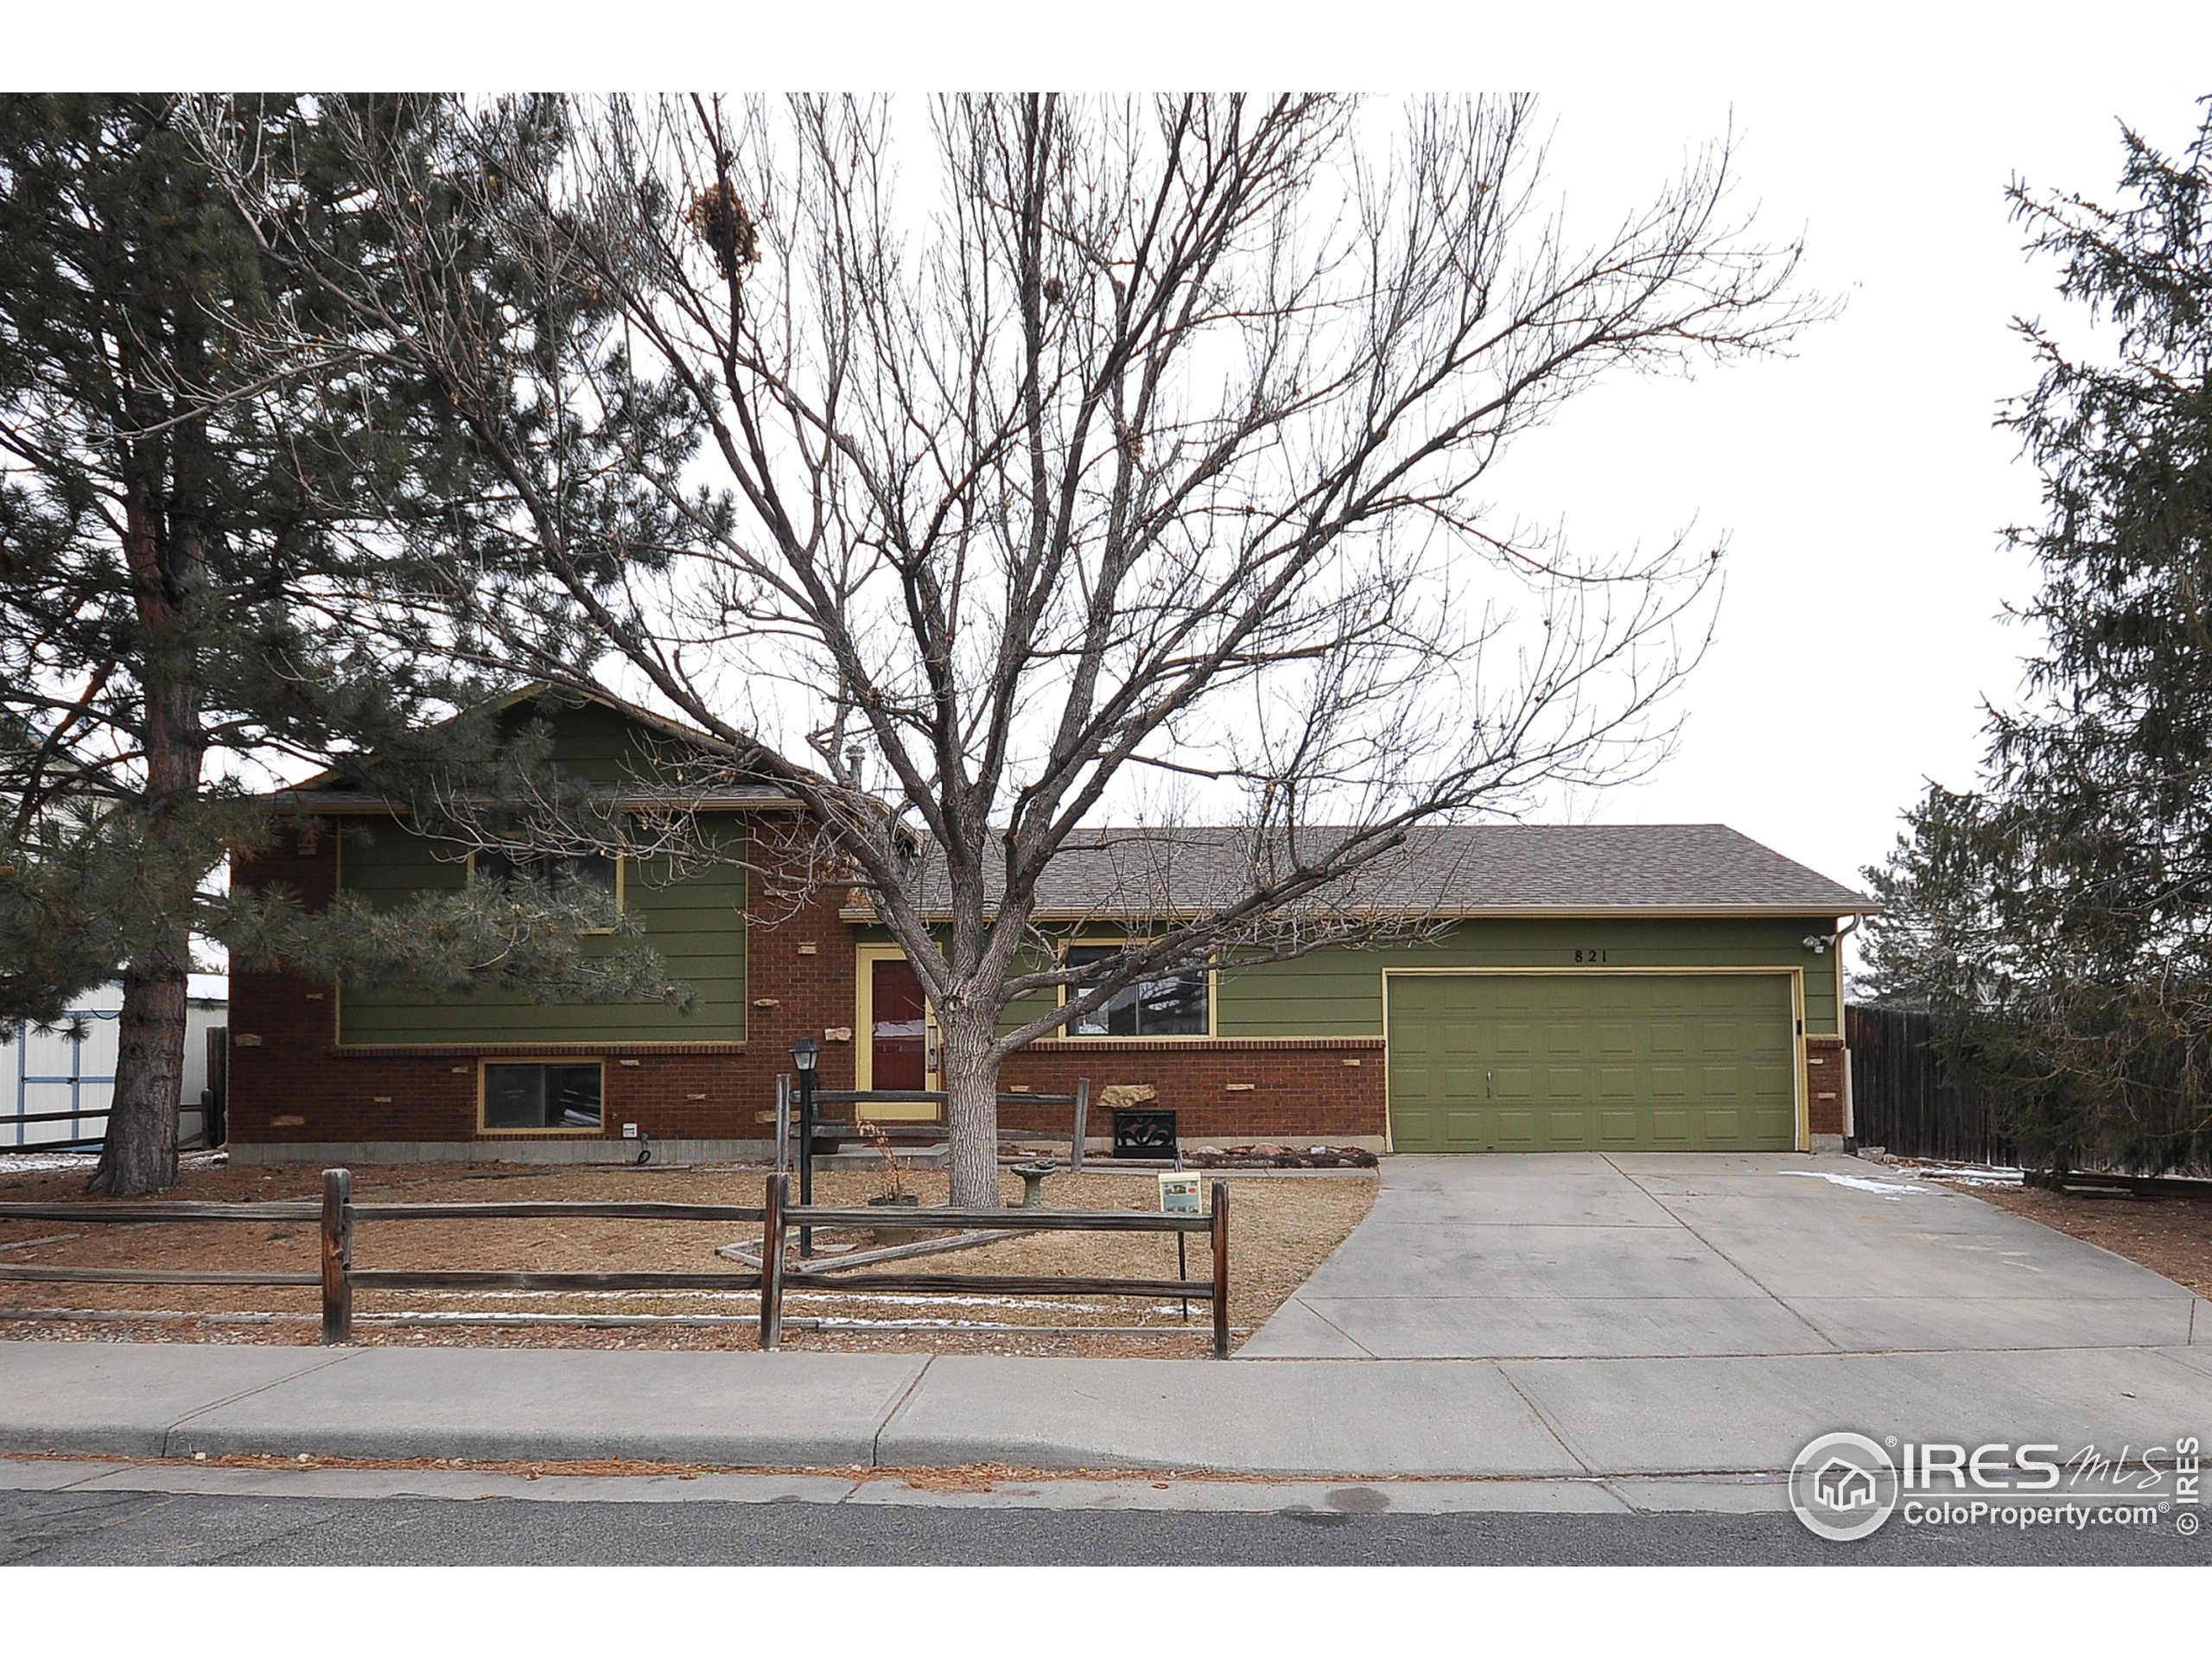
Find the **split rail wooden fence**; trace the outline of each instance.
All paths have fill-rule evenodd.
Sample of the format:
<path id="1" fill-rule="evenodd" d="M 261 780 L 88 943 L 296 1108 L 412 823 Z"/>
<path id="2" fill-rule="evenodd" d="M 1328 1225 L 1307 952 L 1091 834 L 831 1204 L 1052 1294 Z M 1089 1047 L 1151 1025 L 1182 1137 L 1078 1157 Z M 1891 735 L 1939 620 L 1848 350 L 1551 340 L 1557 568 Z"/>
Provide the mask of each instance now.
<path id="1" fill-rule="evenodd" d="M 887 1222 L 881 1209 L 793 1205 L 787 1173 L 770 1174 L 762 1206 L 652 1202 L 570 1201 L 428 1203 L 357 1202 L 349 1170 L 325 1170 L 321 1199 L 229 1203 L 195 1201 L 0 1202 L 0 1219 L 134 1224 L 306 1222 L 319 1224 L 322 1261 L 318 1273 L 0 1264 L 0 1282 L 320 1287 L 322 1342 L 351 1342 L 355 1290 L 759 1291 L 760 1346 L 772 1350 L 781 1344 L 787 1236 L 793 1228 L 874 1228 Z M 764 1230 L 759 1272 L 601 1272 L 363 1268 L 353 1262 L 353 1230 L 359 1223 L 548 1218 L 758 1224 Z M 1211 1278 L 1203 1280 L 839 1270 L 832 1262 L 815 1262 L 804 1281 L 810 1289 L 958 1294 L 1166 1297 L 1211 1300 L 1215 1356 L 1228 1357 L 1230 1257 L 1227 1183 L 1215 1180 L 1208 1212 L 918 1209 L 896 1212 L 901 1229 L 1210 1234 L 1212 1249 Z"/>

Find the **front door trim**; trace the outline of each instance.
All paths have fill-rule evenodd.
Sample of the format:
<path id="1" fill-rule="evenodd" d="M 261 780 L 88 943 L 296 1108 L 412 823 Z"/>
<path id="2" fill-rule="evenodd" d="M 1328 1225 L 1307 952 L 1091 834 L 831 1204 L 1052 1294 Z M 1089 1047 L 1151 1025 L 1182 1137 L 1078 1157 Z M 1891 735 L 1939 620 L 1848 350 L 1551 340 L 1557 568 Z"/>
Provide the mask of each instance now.
<path id="1" fill-rule="evenodd" d="M 873 1088 L 874 1021 L 873 1017 L 873 967 L 878 961 L 907 961 L 904 949 L 894 944 L 857 944 L 855 970 L 855 1015 L 854 1032 L 855 1089 L 865 1091 Z M 870 1109 L 872 1116 L 883 1121 L 937 1122 L 942 1116 L 940 1108 L 931 1103 L 894 1104 L 887 1103 Z M 934 1014 L 925 996 L 925 1007 L 929 1035 L 925 1043 L 925 1054 L 932 1058 L 938 1052 Z M 937 1071 L 925 1071 L 925 1086 L 931 1090 L 942 1086 Z"/>

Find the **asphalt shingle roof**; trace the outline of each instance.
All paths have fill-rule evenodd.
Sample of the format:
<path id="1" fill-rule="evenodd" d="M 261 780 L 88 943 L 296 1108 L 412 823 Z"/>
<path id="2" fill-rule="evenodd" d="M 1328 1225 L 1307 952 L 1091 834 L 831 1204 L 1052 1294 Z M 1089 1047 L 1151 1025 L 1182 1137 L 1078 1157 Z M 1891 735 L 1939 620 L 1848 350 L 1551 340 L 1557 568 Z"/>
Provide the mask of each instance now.
<path id="1" fill-rule="evenodd" d="M 1402 912 L 1563 913 L 1587 912 L 1850 914 L 1872 912 L 1872 901 L 1724 825 L 1481 825 L 1427 826 L 1409 832 L 1407 843 L 1326 896 L 1329 904 Z M 1046 913 L 1164 914 L 1215 906 L 1251 889 L 1254 836 L 1243 827 L 1106 828 L 1078 832 L 1048 868 L 1039 886 L 1039 909 Z M 1301 833 L 1324 849 L 1342 833 L 1317 829 Z"/>

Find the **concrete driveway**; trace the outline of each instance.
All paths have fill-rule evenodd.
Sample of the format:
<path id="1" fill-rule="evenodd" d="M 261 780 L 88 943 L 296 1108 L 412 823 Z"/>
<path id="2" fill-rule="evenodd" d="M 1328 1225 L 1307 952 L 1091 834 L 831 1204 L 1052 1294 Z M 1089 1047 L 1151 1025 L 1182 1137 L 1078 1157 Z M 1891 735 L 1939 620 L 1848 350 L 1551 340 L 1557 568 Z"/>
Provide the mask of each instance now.
<path id="1" fill-rule="evenodd" d="M 1670 1358 L 2212 1345 L 2212 1306 L 2147 1268 L 1959 1192 L 1910 1179 L 1897 1170 L 1835 1154 L 1406 1155 L 1384 1160 L 1382 1191 L 1368 1219 L 1239 1352 L 1249 1358 Z"/>

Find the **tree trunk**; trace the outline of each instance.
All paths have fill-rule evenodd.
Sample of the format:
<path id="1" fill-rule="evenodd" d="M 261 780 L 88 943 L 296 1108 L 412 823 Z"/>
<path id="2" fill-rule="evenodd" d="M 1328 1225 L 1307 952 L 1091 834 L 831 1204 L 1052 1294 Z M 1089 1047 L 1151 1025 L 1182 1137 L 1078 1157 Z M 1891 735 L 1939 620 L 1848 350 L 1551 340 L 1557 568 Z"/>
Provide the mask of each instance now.
<path id="1" fill-rule="evenodd" d="M 997 1159 L 997 1116 L 998 1068 L 991 1052 L 995 1036 L 994 1028 L 972 1029 L 972 1018 L 945 1024 L 942 1029 L 941 1077 L 946 1094 L 951 1204 L 959 1208 L 998 1208 L 1001 1203 Z"/>
<path id="2" fill-rule="evenodd" d="M 182 872 L 157 854 L 149 865 L 185 890 L 170 893 L 160 923 L 142 943 L 124 969 L 113 1095 L 105 1141 L 91 1189 L 117 1197 L 145 1196 L 176 1184 L 178 1122 L 185 1052 L 194 873 Z M 198 737 L 199 696 L 189 685 L 169 684 L 149 690 L 147 699 L 149 845 L 168 842 L 180 804 L 198 794 L 202 751 Z"/>
<path id="3" fill-rule="evenodd" d="M 198 800 L 207 742 L 188 609 L 204 570 L 204 543 L 198 516 L 171 502 L 166 547 L 157 532 L 161 512 L 143 487 L 131 494 L 124 546 L 144 643 L 145 866 L 156 881 L 170 887 L 154 925 L 125 966 L 113 1096 L 105 1144 L 90 1189 L 115 1197 L 145 1196 L 175 1185 L 194 899 L 203 872 L 181 869 L 169 852 L 179 819 Z"/>
<path id="4" fill-rule="evenodd" d="M 186 1038 L 189 957 L 188 931 L 166 927 L 163 938 L 141 950 L 124 971 L 115 1084 L 106 1138 L 92 1188 L 115 1197 L 144 1196 L 168 1189 L 177 1180 L 178 1122 Z"/>

